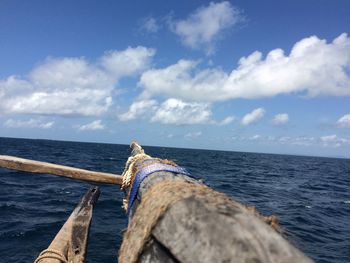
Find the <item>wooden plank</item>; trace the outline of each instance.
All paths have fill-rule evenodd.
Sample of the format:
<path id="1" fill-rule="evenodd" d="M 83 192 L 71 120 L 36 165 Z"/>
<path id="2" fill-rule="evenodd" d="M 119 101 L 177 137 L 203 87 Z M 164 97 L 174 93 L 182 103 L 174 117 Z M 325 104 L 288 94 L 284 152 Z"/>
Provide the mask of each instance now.
<path id="1" fill-rule="evenodd" d="M 125 236 L 130 240 L 123 249 L 121 260 L 130 257 L 127 251 L 133 247 L 141 233 L 148 231 L 146 226 L 153 225 L 154 221 L 147 221 L 147 217 L 152 218 L 152 213 L 165 206 L 167 200 L 177 193 L 183 196 L 186 192 L 186 197 L 174 203 L 159 217 L 150 235 L 161 245 L 164 252 L 180 262 L 206 263 L 213 262 L 232 262 L 243 263 L 247 262 L 264 263 L 311 263 L 312 261 L 285 239 L 251 210 L 239 203 L 207 188 L 198 185 L 198 190 L 189 183 L 180 183 L 179 180 L 186 180 L 186 178 L 173 178 L 166 173 L 158 172 L 146 178 L 139 190 L 143 192 L 140 205 L 136 209 L 134 217 L 130 219 L 129 234 Z M 162 255 L 157 249 L 151 250 L 152 243 L 147 243 L 138 259 L 130 262 L 147 262 L 152 252 Z M 159 179 L 167 176 L 167 185 L 160 183 Z M 177 184 L 182 187 L 170 188 Z M 153 190 L 159 185 L 159 191 Z M 138 251 L 132 254 L 137 255 Z M 145 205 L 144 200 L 147 200 Z"/>
<path id="2" fill-rule="evenodd" d="M 57 252 L 70 263 L 83 263 L 85 259 L 86 251 L 88 240 L 88 234 L 92 217 L 93 208 L 99 196 L 100 192 L 97 187 L 92 187 L 87 192 L 72 213 L 55 237 L 47 249 L 42 252 L 35 262 L 36 263 L 59 263 L 63 261 L 56 258 Z"/>
<path id="3" fill-rule="evenodd" d="M 98 183 L 113 184 L 122 185 L 122 176 L 110 173 L 98 172 L 66 166 L 43 162 L 20 158 L 12 156 L 0 155 L 0 167 L 21 171 L 29 172 L 31 173 L 50 174 L 67 177 L 73 179 L 81 180 L 86 181 Z"/>
<path id="4" fill-rule="evenodd" d="M 218 207 L 205 200 L 193 196 L 177 203 L 168 210 L 152 232 L 156 239 L 160 242 L 181 262 L 199 262 L 203 263 L 218 262 L 231 262 L 240 263 L 251 262 L 290 263 L 294 262 L 303 263 L 310 263 L 312 261 L 291 245 L 280 235 L 270 227 L 241 206 L 235 208 L 222 206 Z"/>
<path id="5" fill-rule="evenodd" d="M 166 172 L 155 172 L 144 179 L 138 190 L 137 198 L 129 216 L 129 227 L 125 235 L 119 257 L 120 262 L 136 262 L 143 263 L 165 261 L 200 263 L 219 262 L 230 262 L 243 263 L 247 262 L 262 263 L 309 263 L 314 262 L 292 245 L 270 226 L 262 220 L 262 217 L 247 207 L 208 188 L 201 187 L 200 183 L 187 176 Z M 158 211 L 162 211 L 167 205 L 165 200 L 169 200 L 177 194 L 185 197 L 181 198 L 165 210 L 158 218 L 152 215 L 158 215 Z M 134 141 L 131 146 L 134 154 L 143 152 L 142 148 Z M 137 160 L 136 167 L 144 167 L 143 160 Z M 141 236 L 151 230 L 147 239 L 139 240 Z M 178 188 L 174 187 L 178 183 Z M 154 217 L 157 221 L 152 221 Z"/>

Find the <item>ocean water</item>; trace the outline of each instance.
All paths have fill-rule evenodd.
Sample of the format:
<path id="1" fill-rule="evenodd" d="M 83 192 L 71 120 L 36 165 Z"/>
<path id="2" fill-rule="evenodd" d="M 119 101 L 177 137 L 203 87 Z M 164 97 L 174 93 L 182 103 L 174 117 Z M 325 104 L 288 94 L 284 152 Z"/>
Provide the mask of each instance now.
<path id="1" fill-rule="evenodd" d="M 202 179 L 213 188 L 224 193 L 246 204 L 253 205 L 261 212 L 266 215 L 274 214 L 278 217 L 287 239 L 317 262 L 325 262 L 346 263 L 350 262 L 350 160 L 325 158 L 234 152 L 214 151 L 154 147 L 144 147 L 147 153 L 154 156 L 176 160 L 178 164 L 188 169 L 194 177 Z M 90 185 L 90 184 L 50 175 L 29 174 L 0 168 L 0 262 L 32 262 L 41 251 L 47 247 Z M 128 145 L 123 145 L 16 139 L 0 138 L 0 154 L 10 155 L 94 170 L 121 174 L 130 152 Z M 89 240 L 88 251 L 86 262 L 116 262 L 118 249 L 121 243 L 123 231 L 126 227 L 126 217 L 121 207 L 123 196 L 118 186 L 100 185 L 101 194 L 94 211 Z"/>

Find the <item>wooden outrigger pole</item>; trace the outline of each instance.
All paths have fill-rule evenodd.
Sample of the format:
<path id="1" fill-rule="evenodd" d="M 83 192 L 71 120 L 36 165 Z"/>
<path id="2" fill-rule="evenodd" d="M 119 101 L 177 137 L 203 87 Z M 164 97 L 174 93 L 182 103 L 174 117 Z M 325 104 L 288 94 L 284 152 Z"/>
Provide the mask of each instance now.
<path id="1" fill-rule="evenodd" d="M 294 247 L 276 231 L 277 221 L 275 216 L 264 217 L 252 209 L 235 201 L 223 194 L 215 191 L 190 176 L 188 172 L 171 161 L 154 158 L 145 154 L 141 146 L 135 142 L 131 142 L 132 155 L 128 160 L 124 173 L 123 187 L 126 193 L 125 207 L 128 214 L 129 224 L 120 249 L 118 262 L 125 263 L 139 262 L 143 263 L 180 262 L 194 262 L 198 263 L 215 262 L 230 262 L 243 263 L 247 262 L 264 263 L 270 262 L 289 263 L 306 263 L 313 262 L 300 251 Z"/>
<path id="2" fill-rule="evenodd" d="M 43 250 L 39 255 L 35 261 L 35 263 L 83 263 L 85 259 L 86 250 L 90 225 L 92 218 L 93 207 L 97 201 L 100 193 L 99 189 L 96 186 L 89 189 L 60 230 L 47 249 Z"/>
<path id="3" fill-rule="evenodd" d="M 97 183 L 113 184 L 117 184 L 121 185 L 122 181 L 122 177 L 119 175 L 107 173 L 91 171 L 83 169 L 66 166 L 44 162 L 37 161 L 11 156 L 4 155 L 0 155 L 0 167 L 21 171 L 33 173 L 47 174 L 51 174 L 70 178 L 80 180 Z"/>
<path id="4" fill-rule="evenodd" d="M 275 216 L 264 217 L 255 210 L 238 202 L 194 179 L 184 168 L 180 167 L 173 161 L 154 158 L 146 154 L 140 145 L 136 142 L 131 142 L 132 153 L 127 162 L 122 176 L 88 171 L 70 174 L 69 169 L 75 172 L 77 168 L 66 167 L 54 165 L 6 156 L 0 156 L 0 167 L 32 172 L 49 173 L 81 180 L 104 183 L 114 183 L 120 185 L 125 194 L 124 205 L 128 219 L 128 224 L 119 253 L 118 263 L 183 262 L 203 263 L 210 262 L 234 262 L 241 263 L 246 262 L 265 263 L 269 262 L 288 263 L 308 263 L 313 261 L 289 243 L 278 231 L 278 222 Z M 77 218 L 81 221 L 91 222 L 91 217 L 75 217 L 73 212 L 50 246 L 55 245 L 54 249 L 67 256 L 72 255 L 72 259 L 64 258 L 54 261 L 43 259 L 38 263 L 83 262 L 83 257 L 75 257 L 73 252 L 67 254 L 66 241 L 61 236 L 75 238 L 70 225 L 74 225 Z M 84 231 L 84 243 L 87 239 L 87 227 Z M 74 244 L 68 251 L 74 251 Z M 92 206 L 87 214 L 92 214 Z"/>

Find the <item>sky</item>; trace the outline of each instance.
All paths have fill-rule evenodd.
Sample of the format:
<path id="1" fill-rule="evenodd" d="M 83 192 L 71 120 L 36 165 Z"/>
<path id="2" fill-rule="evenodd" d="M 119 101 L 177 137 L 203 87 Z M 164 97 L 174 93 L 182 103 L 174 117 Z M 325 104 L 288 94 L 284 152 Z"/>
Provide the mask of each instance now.
<path id="1" fill-rule="evenodd" d="M 248 0 L 226 1 L 86 1 L 38 1 L 0 0 L 0 137 L 12 137 L 128 144 L 135 139 L 145 145 L 321 156 L 350 157 L 350 2 L 346 0 L 281 0 L 258 1 Z"/>

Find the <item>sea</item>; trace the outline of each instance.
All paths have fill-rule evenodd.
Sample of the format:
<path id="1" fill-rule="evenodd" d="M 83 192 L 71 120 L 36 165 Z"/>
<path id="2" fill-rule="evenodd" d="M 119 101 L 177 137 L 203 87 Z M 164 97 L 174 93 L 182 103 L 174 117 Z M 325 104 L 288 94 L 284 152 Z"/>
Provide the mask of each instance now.
<path id="1" fill-rule="evenodd" d="M 146 153 L 156 157 L 171 159 L 191 172 L 194 177 L 202 180 L 217 191 L 223 192 L 238 201 L 255 207 L 265 215 L 277 215 L 284 235 L 288 240 L 316 262 L 350 263 L 350 159 L 342 159 L 254 153 L 155 147 L 144 146 Z M 0 262 L 33 262 L 40 252 L 45 250 L 86 191 L 90 188 L 92 184 L 46 174 L 33 174 L 0 168 Z M 0 154 L 15 156 L 98 171 L 121 174 L 130 152 L 128 145 L 20 139 L 0 138 Z M 87 251 L 86 262 L 117 262 L 117 253 L 122 241 L 122 236 L 128 224 L 122 205 L 123 194 L 117 185 L 98 185 L 102 193 L 94 209 Z"/>

